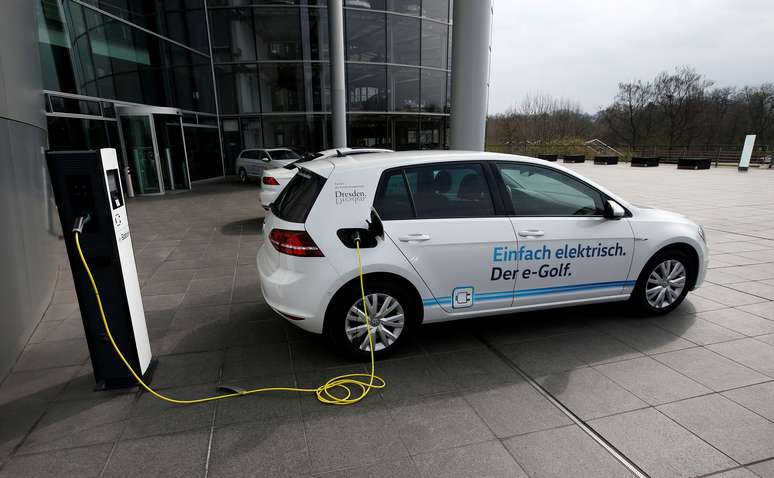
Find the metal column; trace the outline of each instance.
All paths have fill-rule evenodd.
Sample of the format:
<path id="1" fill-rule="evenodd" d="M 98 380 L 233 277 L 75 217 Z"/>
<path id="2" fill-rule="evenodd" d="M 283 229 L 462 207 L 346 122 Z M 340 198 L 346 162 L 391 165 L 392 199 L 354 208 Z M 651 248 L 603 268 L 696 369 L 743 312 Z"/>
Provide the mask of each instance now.
<path id="1" fill-rule="evenodd" d="M 492 2 L 484 0 L 459 0 L 454 2 L 453 15 L 451 117 L 450 148 L 457 150 L 473 150 L 480 151 L 484 150 L 488 94 L 492 9 Z"/>
<path id="2" fill-rule="evenodd" d="M 331 75 L 331 101 L 333 141 L 332 148 L 341 148 L 347 146 L 346 100 L 345 91 L 345 70 L 343 4 L 342 0 L 328 0 L 328 17 Z"/>

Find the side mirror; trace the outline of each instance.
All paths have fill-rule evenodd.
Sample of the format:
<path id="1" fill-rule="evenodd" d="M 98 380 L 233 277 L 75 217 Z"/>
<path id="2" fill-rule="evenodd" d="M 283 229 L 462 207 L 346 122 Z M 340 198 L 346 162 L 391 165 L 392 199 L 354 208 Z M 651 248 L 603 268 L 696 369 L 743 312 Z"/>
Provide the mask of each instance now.
<path id="1" fill-rule="evenodd" d="M 612 200 L 608 200 L 605 202 L 604 217 L 606 218 L 615 220 L 624 217 L 626 212 L 622 206 L 616 202 Z"/>

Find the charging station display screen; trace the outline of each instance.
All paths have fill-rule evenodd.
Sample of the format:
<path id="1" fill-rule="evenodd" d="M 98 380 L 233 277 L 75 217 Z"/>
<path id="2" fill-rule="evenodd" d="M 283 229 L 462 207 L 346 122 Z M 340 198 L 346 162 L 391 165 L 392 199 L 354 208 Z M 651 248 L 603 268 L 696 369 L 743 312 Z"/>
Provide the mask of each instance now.
<path id="1" fill-rule="evenodd" d="M 111 205 L 114 210 L 123 206 L 124 202 L 123 195 L 121 190 L 119 178 L 117 169 L 107 170 L 106 172 L 108 184 L 108 189 Z"/>

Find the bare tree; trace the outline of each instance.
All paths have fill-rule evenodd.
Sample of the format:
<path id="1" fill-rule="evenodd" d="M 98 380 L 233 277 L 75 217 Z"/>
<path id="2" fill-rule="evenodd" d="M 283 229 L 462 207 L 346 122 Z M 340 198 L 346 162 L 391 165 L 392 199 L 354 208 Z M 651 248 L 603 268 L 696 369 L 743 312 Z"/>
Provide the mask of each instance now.
<path id="1" fill-rule="evenodd" d="M 706 90 L 714 84 L 689 66 L 681 66 L 676 68 L 674 75 L 663 71 L 656 77 L 653 84 L 654 86 L 655 102 L 661 113 L 665 130 L 665 135 L 669 149 L 679 142 L 689 147 L 696 133 L 696 119 L 703 104 L 703 100 Z"/>

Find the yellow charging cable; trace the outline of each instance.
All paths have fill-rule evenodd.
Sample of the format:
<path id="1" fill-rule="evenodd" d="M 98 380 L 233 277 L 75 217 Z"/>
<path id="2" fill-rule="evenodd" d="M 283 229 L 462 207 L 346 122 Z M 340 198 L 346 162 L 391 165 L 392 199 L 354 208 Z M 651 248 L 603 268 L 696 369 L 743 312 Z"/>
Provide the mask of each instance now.
<path id="1" fill-rule="evenodd" d="M 195 404 L 265 392 L 276 391 L 315 393 L 318 400 L 323 403 L 333 405 L 352 405 L 364 399 L 372 389 L 380 389 L 385 387 L 385 381 L 375 374 L 374 343 L 369 321 L 364 289 L 362 264 L 362 260 L 358 240 L 356 245 L 360 286 L 366 328 L 369 340 L 371 369 L 370 373 L 355 373 L 337 376 L 330 379 L 322 385 L 316 388 L 274 387 L 270 387 L 247 390 L 196 399 L 183 400 L 168 397 L 152 389 L 133 369 L 116 343 L 111 333 L 103 307 L 98 288 L 84 255 L 80 243 L 80 235 L 79 231 L 74 231 L 75 243 L 82 263 L 90 281 L 96 298 L 98 307 L 107 336 L 118 356 L 141 387 L 157 398 L 170 403 L 183 405 L 190 404 Z M 333 392 L 338 389 L 339 395 Z"/>

